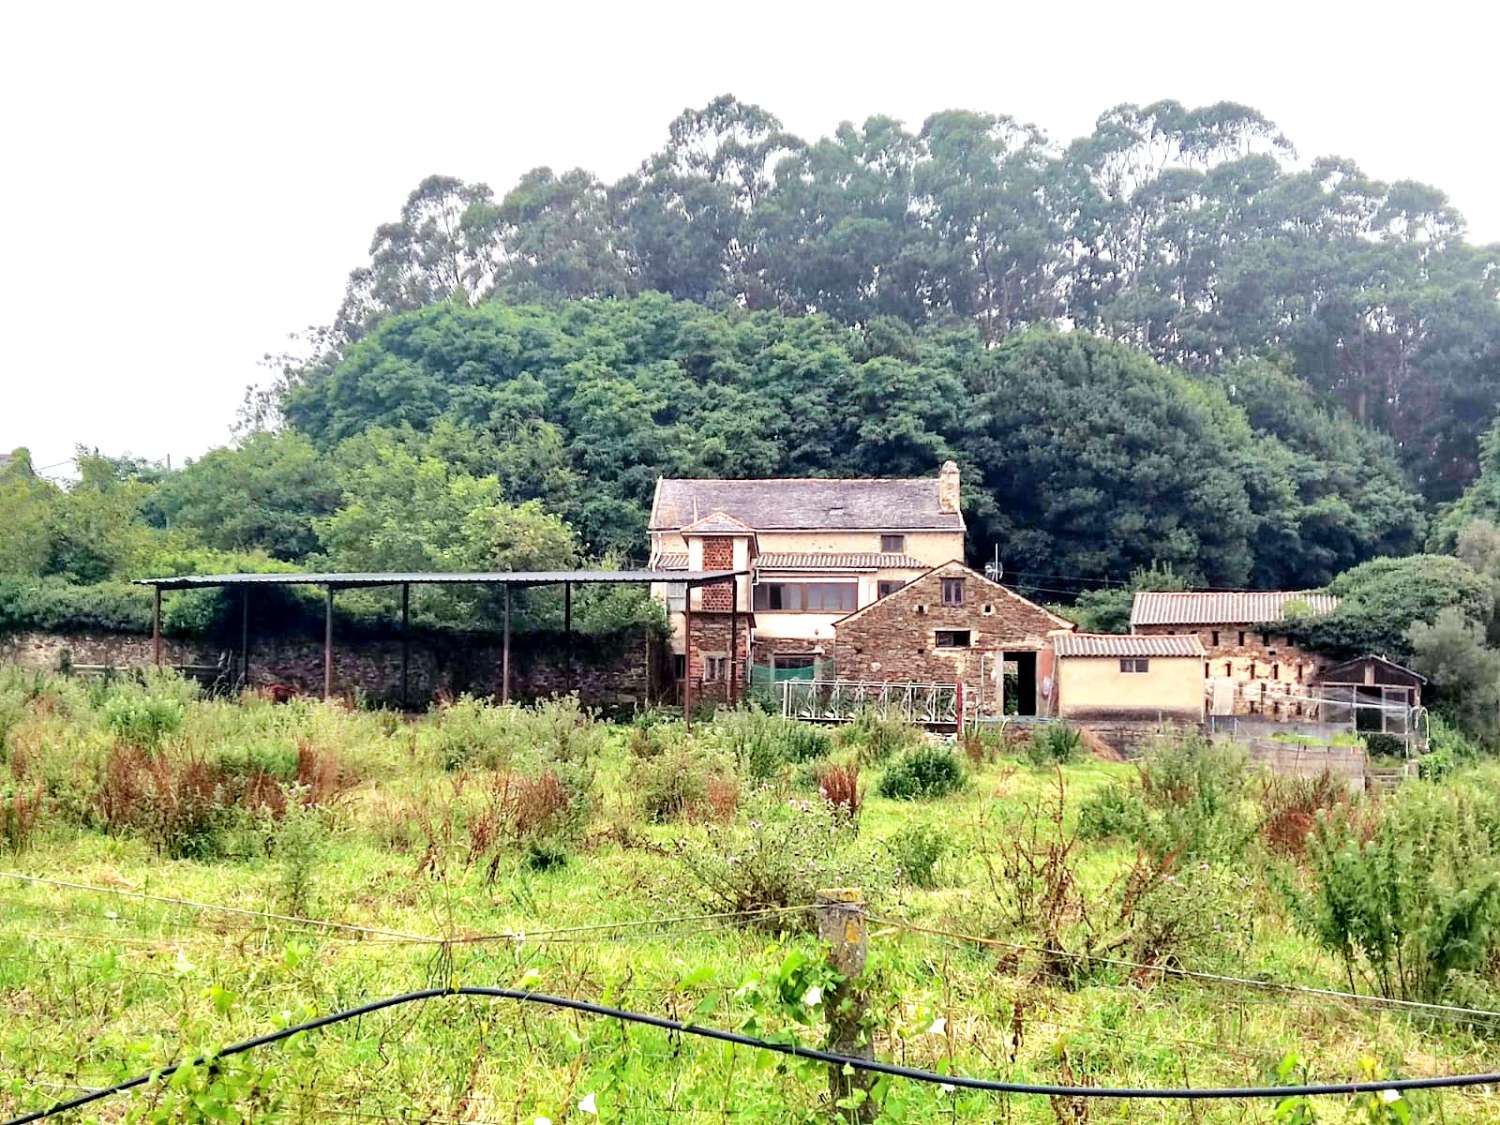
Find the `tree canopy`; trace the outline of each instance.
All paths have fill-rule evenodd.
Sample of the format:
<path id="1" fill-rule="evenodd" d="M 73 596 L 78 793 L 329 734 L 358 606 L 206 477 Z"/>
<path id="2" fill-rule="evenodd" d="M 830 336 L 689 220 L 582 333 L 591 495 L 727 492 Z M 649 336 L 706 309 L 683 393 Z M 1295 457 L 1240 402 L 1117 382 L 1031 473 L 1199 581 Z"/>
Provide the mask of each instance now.
<path id="1" fill-rule="evenodd" d="M 1345 158 L 1292 161 L 1292 145 L 1262 113 L 1234 102 L 1192 107 L 1171 100 L 1107 109 L 1089 134 L 1063 144 L 1004 114 L 957 110 L 935 113 L 915 128 L 878 114 L 813 141 L 793 136 L 769 110 L 725 95 L 672 121 L 663 146 L 613 185 L 581 169 L 534 168 L 498 199 L 487 185 L 431 175 L 372 239 L 369 261 L 355 269 L 317 369 L 326 369 L 386 316 L 436 302 L 553 301 L 659 292 L 715 308 L 817 312 L 853 327 L 891 316 L 913 327 L 966 322 L 987 345 L 1028 326 L 1065 324 L 1137 346 L 1159 361 L 1191 371 L 1215 371 L 1247 356 L 1275 359 L 1318 398 L 1394 439 L 1404 467 L 1429 500 L 1452 500 L 1478 469 L 1478 438 L 1500 401 L 1500 246 L 1476 247 L 1441 190 L 1411 181 L 1378 182 Z"/>

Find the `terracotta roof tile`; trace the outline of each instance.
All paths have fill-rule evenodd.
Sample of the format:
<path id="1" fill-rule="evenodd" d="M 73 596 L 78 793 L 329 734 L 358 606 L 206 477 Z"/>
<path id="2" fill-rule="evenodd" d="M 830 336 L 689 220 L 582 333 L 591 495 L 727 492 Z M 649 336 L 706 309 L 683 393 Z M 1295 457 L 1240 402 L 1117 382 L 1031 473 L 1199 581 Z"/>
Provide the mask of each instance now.
<path id="1" fill-rule="evenodd" d="M 1055 636 L 1053 640 L 1056 654 L 1060 657 L 1201 657 L 1205 653 L 1197 634 L 1177 635 L 1143 635 L 1064 633 Z"/>
<path id="2" fill-rule="evenodd" d="M 849 569 L 900 569 L 923 570 L 929 569 L 929 565 L 909 555 L 889 553 L 856 553 L 820 552 L 788 553 L 769 552 L 761 554 L 755 562 L 758 569 L 834 570 Z"/>

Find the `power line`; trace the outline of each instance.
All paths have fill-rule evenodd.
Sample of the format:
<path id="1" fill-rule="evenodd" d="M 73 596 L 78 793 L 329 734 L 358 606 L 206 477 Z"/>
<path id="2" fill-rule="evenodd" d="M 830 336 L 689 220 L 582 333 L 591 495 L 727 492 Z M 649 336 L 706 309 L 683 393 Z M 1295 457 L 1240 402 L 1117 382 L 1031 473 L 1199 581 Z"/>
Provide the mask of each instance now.
<path id="1" fill-rule="evenodd" d="M 571 998 L 512 989 L 478 986 L 452 986 L 404 993 L 317 1018 L 223 1048 L 214 1057 L 234 1055 L 278 1042 L 301 1032 L 314 1030 L 400 1005 L 450 996 L 467 996 L 515 1000 L 586 1013 L 847 1068 L 943 1086 L 999 1093 L 1101 1099 L 1163 1100 L 1233 1100 L 1341 1095 L 1393 1091 L 1454 1088 L 1500 1084 L 1500 1072 L 1336 1083 L 1268 1086 L 1181 1088 L 1103 1087 L 999 1081 L 961 1075 L 952 1075 L 838 1054 L 792 1043 L 773 1042 L 726 1030 L 696 1025 Z M 6 1125 L 28 1125 L 172 1075 L 185 1064 L 174 1064 L 13 1119 Z"/>

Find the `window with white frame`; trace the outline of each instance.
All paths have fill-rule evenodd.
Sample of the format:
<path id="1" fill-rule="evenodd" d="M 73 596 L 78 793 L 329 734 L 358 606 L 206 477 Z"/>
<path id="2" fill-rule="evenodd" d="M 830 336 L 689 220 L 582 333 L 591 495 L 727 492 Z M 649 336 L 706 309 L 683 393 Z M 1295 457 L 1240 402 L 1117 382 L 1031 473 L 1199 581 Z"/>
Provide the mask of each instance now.
<path id="1" fill-rule="evenodd" d="M 1149 671 L 1149 659 L 1137 657 L 1135 658 L 1121 658 L 1119 662 L 1120 673 L 1145 673 Z"/>

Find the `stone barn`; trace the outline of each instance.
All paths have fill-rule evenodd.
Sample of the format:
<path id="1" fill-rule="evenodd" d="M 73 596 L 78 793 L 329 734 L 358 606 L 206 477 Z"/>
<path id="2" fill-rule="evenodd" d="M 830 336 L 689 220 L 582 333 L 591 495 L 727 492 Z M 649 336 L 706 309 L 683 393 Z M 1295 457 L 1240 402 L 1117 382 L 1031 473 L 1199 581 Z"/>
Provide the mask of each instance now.
<path id="1" fill-rule="evenodd" d="M 998 714 L 1004 709 L 1020 715 L 1048 714 L 1053 687 L 1052 637 L 1072 631 L 1076 626 L 957 561 L 935 567 L 906 585 L 833 623 L 835 675 L 841 680 L 889 683 L 963 684 L 966 711 Z"/>

